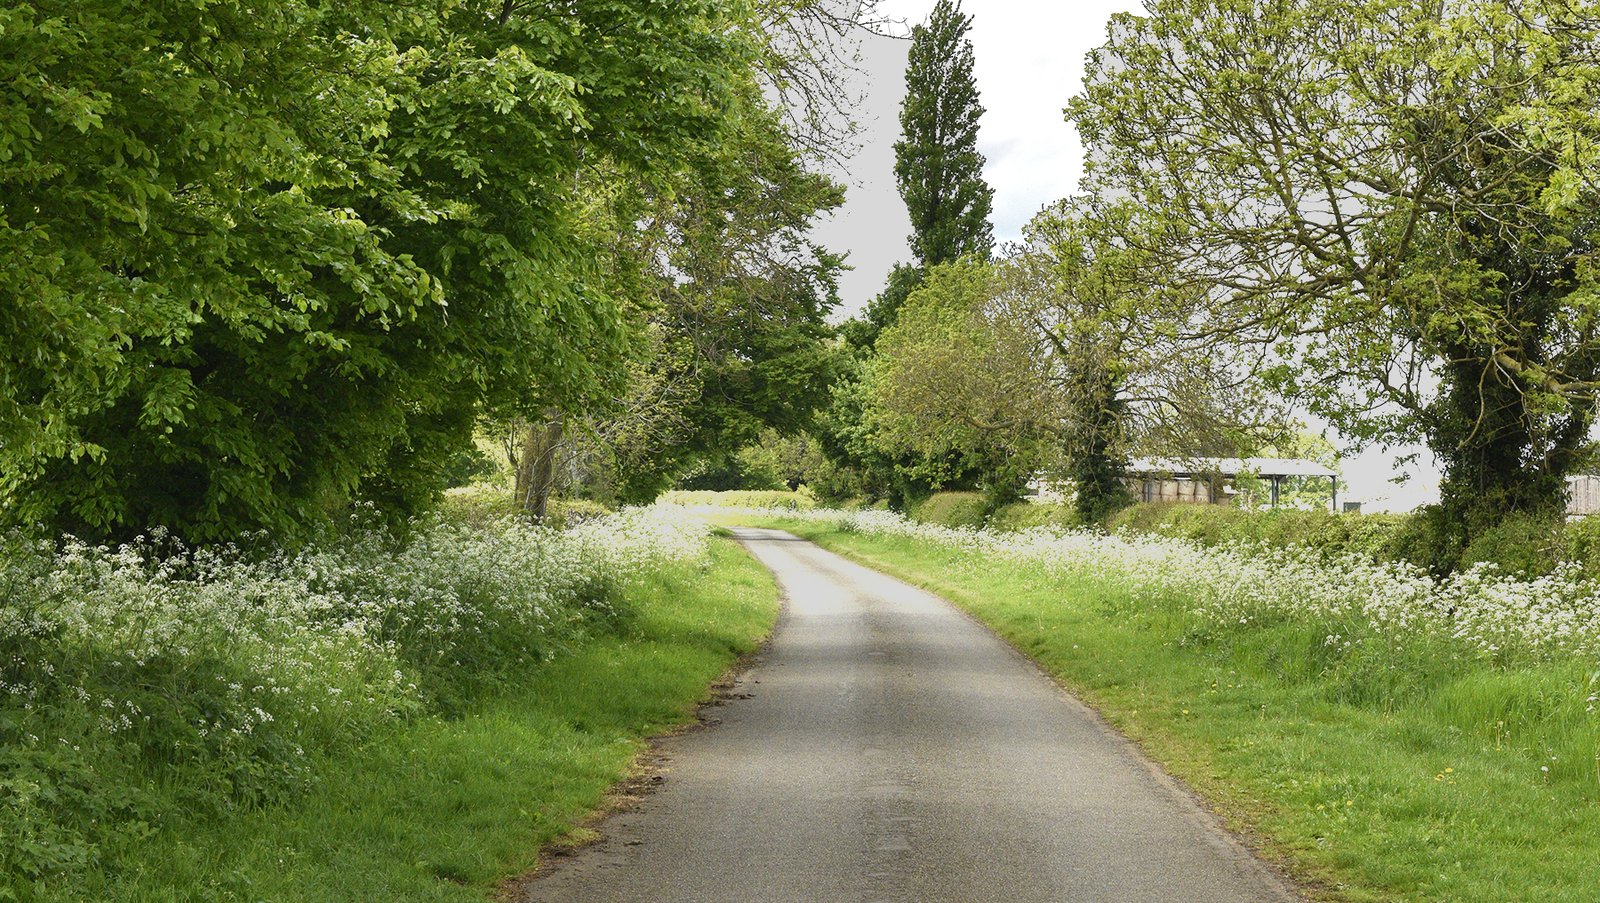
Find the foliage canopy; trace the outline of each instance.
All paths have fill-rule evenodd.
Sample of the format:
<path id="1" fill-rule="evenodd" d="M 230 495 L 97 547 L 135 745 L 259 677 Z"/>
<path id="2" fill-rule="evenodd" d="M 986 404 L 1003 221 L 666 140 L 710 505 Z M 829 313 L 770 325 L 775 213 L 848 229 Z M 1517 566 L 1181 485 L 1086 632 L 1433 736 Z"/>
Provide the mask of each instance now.
<path id="1" fill-rule="evenodd" d="M 751 120 L 772 114 L 750 93 L 754 72 L 772 63 L 763 16 L 796 13 L 716 0 L 413 4 L 284 2 L 144 4 L 46 1 L 0 9 L 0 199 L 0 511 L 7 520 L 96 535 L 128 534 L 159 522 L 201 541 L 264 528 L 291 537 L 353 497 L 405 512 L 429 501 L 480 415 L 533 416 L 551 407 L 603 407 L 626 389 L 632 343 L 630 286 L 603 268 L 585 188 L 601 173 L 664 192 L 695 155 L 725 142 L 771 161 L 775 151 L 753 144 Z M 725 155 L 709 164 L 729 171 L 755 162 Z M 751 287 L 715 275 L 724 295 Z M 786 208 L 769 211 L 787 225 L 802 213 Z M 766 128 L 762 141 L 786 141 L 787 133 Z M 759 194 L 758 181 L 726 190 Z"/>
<path id="2" fill-rule="evenodd" d="M 1424 440 L 1445 466 L 1445 516 L 1458 542 L 1510 511 L 1559 511 L 1564 476 L 1585 459 L 1600 386 L 1595 251 L 1600 125 L 1593 101 L 1600 70 L 1593 48 L 1600 33 L 1600 4 L 1560 0 L 1453 0 L 1433 5 L 1364 0 L 1153 0 L 1143 15 L 1114 18 L 1108 44 L 1092 56 L 1084 92 L 1068 109 L 1092 150 L 1088 187 L 1100 197 L 1127 197 L 1159 218 L 1170 241 L 1164 265 L 1173 281 L 1208 285 L 1236 306 L 1236 318 L 1276 332 L 1277 384 L 1353 437 L 1379 441 Z"/>

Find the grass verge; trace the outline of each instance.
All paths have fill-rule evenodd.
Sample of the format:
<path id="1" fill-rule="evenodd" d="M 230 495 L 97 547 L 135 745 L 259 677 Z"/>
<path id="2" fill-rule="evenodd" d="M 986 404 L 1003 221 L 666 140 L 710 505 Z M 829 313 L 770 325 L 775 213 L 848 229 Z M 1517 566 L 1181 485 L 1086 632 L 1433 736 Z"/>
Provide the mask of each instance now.
<path id="1" fill-rule="evenodd" d="M 1200 631 L 1181 610 L 1137 605 L 1123 588 L 1090 580 L 1057 581 L 1023 567 L 990 567 L 966 553 L 902 537 L 848 533 L 817 522 L 766 521 L 949 598 L 1036 660 L 1210 802 L 1234 828 L 1253 837 L 1322 899 L 1348 901 L 1537 901 L 1594 903 L 1600 883 L 1600 761 L 1550 768 L 1550 750 L 1528 740 L 1543 711 L 1557 711 L 1554 699 L 1585 680 L 1568 669 L 1472 670 L 1405 676 L 1427 685 L 1401 698 L 1343 692 L 1306 664 L 1304 650 L 1316 640 L 1292 622 L 1219 635 Z"/>
<path id="2" fill-rule="evenodd" d="M 638 614 L 623 634 L 588 641 L 582 648 L 533 671 L 526 684 L 451 720 L 424 720 L 371 739 L 354 752 L 318 763 L 315 787 L 289 804 L 243 814 L 233 819 L 178 820 L 162 827 L 116 865 L 114 875 L 66 890 L 56 898 L 114 901 L 469 901 L 481 903 L 500 881 L 532 868 L 539 846 L 561 838 L 602 802 L 605 791 L 626 774 L 647 737 L 686 720 L 713 680 L 768 633 L 776 617 L 777 591 L 768 573 L 729 539 L 716 539 L 708 567 L 670 569 L 655 576 L 630 600 Z"/>

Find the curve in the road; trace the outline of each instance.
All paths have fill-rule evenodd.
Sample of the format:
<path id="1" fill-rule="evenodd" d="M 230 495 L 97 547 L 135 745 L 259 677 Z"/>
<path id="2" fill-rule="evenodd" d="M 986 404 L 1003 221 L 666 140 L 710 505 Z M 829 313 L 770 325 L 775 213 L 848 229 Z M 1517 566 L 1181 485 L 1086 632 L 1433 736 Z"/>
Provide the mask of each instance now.
<path id="1" fill-rule="evenodd" d="M 524 886 L 525 900 L 571 903 L 870 903 L 874 901 L 1241 903 L 1298 900 L 1293 890 L 1133 748 L 1002 641 L 939 598 L 777 531 L 740 529 L 735 535 L 776 575 L 789 602 L 770 647 L 741 679 L 742 697 L 721 709 L 721 724 L 670 741 L 668 781 L 640 806 L 607 821 L 605 839 Z"/>

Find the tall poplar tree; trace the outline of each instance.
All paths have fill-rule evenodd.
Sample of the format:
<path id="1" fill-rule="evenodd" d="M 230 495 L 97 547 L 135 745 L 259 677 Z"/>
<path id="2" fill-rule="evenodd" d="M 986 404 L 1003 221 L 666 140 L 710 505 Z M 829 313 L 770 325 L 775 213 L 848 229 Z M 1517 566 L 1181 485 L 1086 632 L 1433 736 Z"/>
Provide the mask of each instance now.
<path id="1" fill-rule="evenodd" d="M 902 138 L 895 144 L 897 184 L 914 228 L 909 239 L 916 263 L 896 265 L 881 293 L 868 306 L 863 316 L 846 325 L 842 335 L 866 363 L 882 332 L 893 326 L 906 299 L 923 283 L 930 268 L 970 255 L 987 261 L 993 249 L 991 214 L 993 192 L 981 175 L 985 159 L 977 148 L 978 127 L 983 112 L 973 74 L 974 50 L 967 36 L 972 19 L 961 11 L 959 0 L 939 0 L 927 22 L 914 27 L 906 72 L 907 93 L 901 111 Z M 862 419 L 865 395 L 859 374 L 836 387 L 833 406 L 821 419 L 818 441 L 835 465 L 856 473 L 868 494 L 889 498 L 897 507 L 935 488 L 926 477 L 930 473 L 957 474 L 942 484 L 953 488 L 973 483 L 956 461 L 932 462 L 907 449 L 888 451 L 873 445 L 870 426 Z"/>
<path id="2" fill-rule="evenodd" d="M 971 255 L 987 258 L 994 246 L 989 218 L 994 193 L 982 176 L 984 157 L 977 149 L 978 126 L 983 110 L 973 75 L 974 53 L 968 34 L 972 19 L 961 11 L 959 0 L 939 0 L 926 24 L 914 28 L 906 75 L 907 93 L 901 112 L 902 139 L 895 144 L 897 183 L 913 223 L 910 246 L 924 268 Z"/>

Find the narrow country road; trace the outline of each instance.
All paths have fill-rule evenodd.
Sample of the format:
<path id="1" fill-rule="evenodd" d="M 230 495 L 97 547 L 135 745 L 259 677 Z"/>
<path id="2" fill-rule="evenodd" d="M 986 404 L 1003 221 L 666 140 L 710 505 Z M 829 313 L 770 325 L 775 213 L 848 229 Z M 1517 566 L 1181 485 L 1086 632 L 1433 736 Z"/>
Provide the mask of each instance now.
<path id="1" fill-rule="evenodd" d="M 739 682 L 738 698 L 718 710 L 722 723 L 669 741 L 666 784 L 639 807 L 606 821 L 604 840 L 525 886 L 526 900 L 568 903 L 781 903 L 1150 901 L 1154 903 L 1254 903 L 1300 899 L 1125 741 L 992 634 L 937 598 L 781 532 L 741 528 L 735 535 L 776 574 L 789 601 L 770 648 Z"/>

